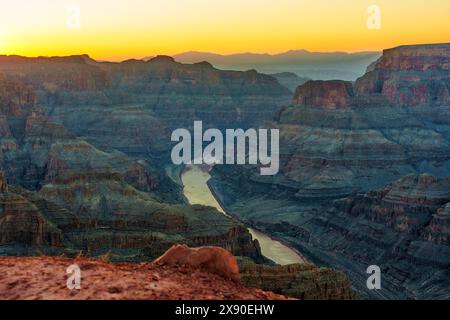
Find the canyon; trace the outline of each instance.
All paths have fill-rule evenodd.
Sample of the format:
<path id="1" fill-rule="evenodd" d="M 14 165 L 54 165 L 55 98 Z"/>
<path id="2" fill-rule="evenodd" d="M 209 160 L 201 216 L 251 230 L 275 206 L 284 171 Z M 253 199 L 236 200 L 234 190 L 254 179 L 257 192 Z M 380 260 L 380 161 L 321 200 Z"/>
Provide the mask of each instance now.
<path id="1" fill-rule="evenodd" d="M 89 257 L 108 256 L 113 263 L 151 262 L 175 244 L 222 247 L 236 256 L 244 285 L 302 299 L 449 299 L 449 239 L 450 113 L 450 44 L 401 46 L 386 50 L 380 58 L 369 65 L 365 74 L 354 82 L 339 80 L 308 80 L 292 91 L 292 76 L 284 85 L 274 77 L 254 71 L 226 71 L 217 69 L 208 62 L 183 64 L 168 56 L 158 56 L 148 60 L 130 60 L 119 63 L 98 62 L 85 55 L 65 57 L 40 57 L 0 56 L 0 256 L 64 255 L 70 259 L 82 253 Z M 217 205 L 194 203 L 183 182 L 183 167 L 173 165 L 170 159 L 171 132 L 178 128 L 193 129 L 194 121 L 202 121 L 205 127 L 223 130 L 230 128 L 259 128 L 278 129 L 280 134 L 280 166 L 278 175 L 262 176 L 259 165 L 216 165 L 208 174 L 207 187 Z M 308 260 L 292 265 L 278 265 L 264 255 L 264 242 L 255 240 L 259 235 L 288 246 Z M 373 264 L 381 266 L 383 290 L 373 291 L 366 288 L 366 268 Z"/>
<path id="2" fill-rule="evenodd" d="M 260 245 L 240 221 L 226 216 L 214 208 L 189 204 L 183 193 L 183 186 L 179 178 L 180 169 L 170 164 L 170 132 L 172 128 L 193 123 L 195 119 L 202 119 L 206 125 L 223 128 L 232 123 L 244 128 L 269 120 L 280 105 L 289 99 L 289 90 L 278 83 L 274 78 L 251 71 L 247 72 L 220 71 L 205 63 L 185 65 L 176 62 L 170 57 L 159 56 L 149 61 L 128 61 L 121 63 L 108 63 L 96 62 L 87 56 L 26 58 L 17 56 L 0 56 L 1 91 L 1 169 L 0 256 L 62 255 L 73 258 L 81 253 L 88 257 L 101 257 L 107 255 L 111 262 L 148 262 L 158 257 L 173 245 L 182 243 L 192 246 L 217 246 L 227 249 L 234 255 L 255 263 L 274 264 L 262 255 Z M 327 293 L 327 284 L 333 282 L 333 277 L 321 280 L 320 275 L 312 280 L 311 287 L 317 280 Z M 344 278 L 344 289 L 352 293 L 348 280 Z M 293 284 L 297 282 L 295 272 L 288 277 Z M 302 286 L 297 286 L 298 296 L 302 295 Z"/>
<path id="3" fill-rule="evenodd" d="M 291 103 L 280 110 L 274 118 L 272 127 L 280 129 L 280 175 L 262 178 L 254 167 L 215 167 L 212 171 L 210 185 L 227 211 L 235 214 L 247 224 L 290 243 L 309 259 L 319 265 L 330 266 L 349 275 L 356 290 L 363 298 L 390 299 L 448 299 L 449 276 L 448 272 L 450 247 L 445 241 L 448 237 L 446 214 L 448 199 L 448 177 L 450 173 L 449 97 L 450 87 L 450 44 L 406 46 L 385 50 L 382 57 L 368 67 L 367 73 L 354 83 L 343 81 L 309 81 L 297 88 Z M 370 265 L 380 265 L 383 276 L 383 290 L 371 291 L 366 288 L 366 268 Z"/>

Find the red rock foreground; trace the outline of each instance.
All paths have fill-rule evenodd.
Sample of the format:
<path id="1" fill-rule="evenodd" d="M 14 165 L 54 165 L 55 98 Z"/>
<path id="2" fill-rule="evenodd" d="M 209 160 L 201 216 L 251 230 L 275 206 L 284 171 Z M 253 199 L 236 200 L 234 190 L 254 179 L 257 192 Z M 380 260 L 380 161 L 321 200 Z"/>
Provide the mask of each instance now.
<path id="1" fill-rule="evenodd" d="M 101 261 L 83 258 L 71 259 L 59 257 L 0 257 L 0 299 L 42 299 L 46 300 L 61 299 L 74 299 L 78 300 L 91 299 L 109 300 L 114 299 L 155 299 L 159 300 L 200 299 L 218 300 L 223 299 L 256 299 L 267 300 L 288 298 L 273 293 L 255 289 L 246 288 L 240 284 L 217 275 L 205 272 L 197 268 L 176 266 L 161 266 L 151 263 L 134 263 L 114 264 Z M 78 265 L 81 270 L 81 290 L 70 290 L 67 286 L 67 281 L 71 274 L 66 273 L 67 268 L 74 264 Z"/>

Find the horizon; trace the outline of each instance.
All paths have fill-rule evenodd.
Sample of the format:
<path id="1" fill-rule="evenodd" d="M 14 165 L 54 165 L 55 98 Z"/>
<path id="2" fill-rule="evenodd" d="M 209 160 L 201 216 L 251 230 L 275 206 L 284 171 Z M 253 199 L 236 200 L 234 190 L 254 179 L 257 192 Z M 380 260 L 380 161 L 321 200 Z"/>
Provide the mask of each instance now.
<path id="1" fill-rule="evenodd" d="M 0 56 L 4 56 L 9 57 L 15 56 L 27 58 L 50 58 L 78 56 L 88 56 L 89 58 L 98 62 L 124 62 L 130 60 L 145 60 L 154 58 L 158 56 L 168 56 L 174 58 L 181 55 L 188 54 L 207 54 L 220 56 L 225 57 L 241 55 L 266 55 L 272 57 L 285 54 L 292 52 L 306 52 L 312 54 L 369 54 L 382 53 L 382 51 L 390 48 L 386 48 L 378 51 L 344 51 L 340 50 L 332 51 L 312 51 L 304 49 L 292 49 L 280 52 L 271 53 L 265 52 L 237 52 L 226 54 L 215 52 L 205 51 L 189 50 L 177 53 L 171 55 L 160 53 L 149 54 L 145 56 L 141 57 L 128 57 L 122 60 L 115 60 L 99 59 L 94 57 L 88 52 L 63 55 L 25 55 L 13 53 L 7 54 L 0 53 Z M 422 45 L 429 45 L 424 43 L 425 44 L 411 44 L 411 46 Z"/>
<path id="2" fill-rule="evenodd" d="M 450 2 L 431 0 L 426 3 L 420 0 L 401 0 L 394 2 L 386 0 L 348 0 L 339 4 L 339 9 L 333 0 L 319 0 L 312 4 L 296 0 L 285 0 L 277 2 L 249 0 L 244 3 L 234 0 L 225 3 L 218 1 L 197 0 L 188 3 L 181 0 L 165 1 L 155 0 L 151 1 L 137 0 L 111 3 L 105 0 L 100 0 L 93 3 L 86 0 L 61 0 L 56 3 L 50 0 L 19 1 L 3 6 L 9 9 L 0 11 L 0 54 L 30 56 L 65 56 L 86 53 L 94 59 L 104 61 L 122 61 L 130 59 L 141 59 L 148 56 L 165 55 L 171 56 L 191 51 L 229 55 L 243 53 L 268 54 L 274 55 L 298 48 L 312 52 L 379 52 L 385 49 L 414 43 L 441 43 L 450 42 L 450 21 L 447 17 L 450 7 Z M 373 3 L 379 7 L 380 28 L 368 28 L 368 21 L 374 13 L 370 8 Z"/>
<path id="3" fill-rule="evenodd" d="M 60 57 L 83 56 L 88 56 L 89 58 L 98 62 L 124 62 L 130 60 L 140 60 L 144 61 L 149 60 L 158 56 L 168 56 L 174 58 L 177 56 L 185 54 L 208 54 L 226 57 L 240 55 L 266 55 L 272 57 L 292 52 L 306 52 L 312 54 L 369 54 L 382 53 L 383 51 L 399 47 L 410 46 L 424 46 L 431 45 L 450 44 L 450 39 L 448 42 L 430 43 L 404 44 L 375 51 L 345 51 L 341 50 L 329 51 L 312 51 L 305 49 L 292 49 L 280 52 L 271 53 L 265 52 L 237 52 L 226 54 L 216 52 L 189 50 L 170 55 L 159 53 L 151 54 L 141 57 L 129 57 L 122 60 L 115 60 L 99 59 L 94 57 L 87 52 L 63 55 L 25 55 L 13 53 L 7 54 L 0 53 L 0 56 L 4 56 L 8 57 L 15 56 L 27 58 L 55 58 Z"/>

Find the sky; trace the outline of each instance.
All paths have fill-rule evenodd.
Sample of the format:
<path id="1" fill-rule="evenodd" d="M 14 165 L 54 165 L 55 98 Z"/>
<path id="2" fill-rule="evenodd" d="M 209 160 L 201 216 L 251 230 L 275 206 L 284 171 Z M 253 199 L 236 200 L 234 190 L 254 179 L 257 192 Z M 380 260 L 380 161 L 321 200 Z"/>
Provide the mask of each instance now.
<path id="1" fill-rule="evenodd" d="M 165 54 L 170 55 L 187 51 L 205 51 L 226 54 L 243 52 L 278 53 L 289 50 L 302 49 L 313 51 L 373 51 L 405 44 L 450 42 L 450 0 L 148 0 L 0 0 L 0 54 L 18 54 L 28 56 L 46 56 L 88 53 L 93 58 L 104 60 L 120 60 Z"/>

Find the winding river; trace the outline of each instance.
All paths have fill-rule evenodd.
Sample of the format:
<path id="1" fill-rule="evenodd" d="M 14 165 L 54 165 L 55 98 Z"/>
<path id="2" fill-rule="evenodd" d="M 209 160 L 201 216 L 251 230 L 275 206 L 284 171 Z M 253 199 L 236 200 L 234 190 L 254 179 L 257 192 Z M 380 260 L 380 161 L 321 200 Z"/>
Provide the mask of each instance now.
<path id="1" fill-rule="evenodd" d="M 189 165 L 180 176 L 184 187 L 183 192 L 185 196 L 191 204 L 199 204 L 213 207 L 225 215 L 228 216 L 228 215 L 213 195 L 207 184 L 210 177 L 208 170 L 199 166 Z M 302 256 L 292 249 L 278 241 L 271 238 L 267 235 L 259 231 L 249 228 L 249 231 L 254 239 L 258 240 L 263 255 L 278 264 L 285 265 L 296 263 L 304 263 L 307 261 Z"/>

